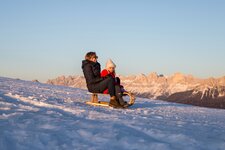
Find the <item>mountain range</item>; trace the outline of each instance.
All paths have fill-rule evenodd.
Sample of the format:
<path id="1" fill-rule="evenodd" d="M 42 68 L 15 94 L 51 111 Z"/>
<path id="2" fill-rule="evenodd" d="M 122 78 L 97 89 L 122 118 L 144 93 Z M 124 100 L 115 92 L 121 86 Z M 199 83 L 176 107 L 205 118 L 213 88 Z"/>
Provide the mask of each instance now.
<path id="1" fill-rule="evenodd" d="M 123 86 L 124 84 L 125 89 L 132 92 L 140 97 L 153 99 L 164 100 L 168 101 L 195 105 L 200 106 L 220 108 L 225 108 L 225 77 L 216 78 L 210 77 L 212 78 L 203 79 L 195 77 L 192 75 L 187 75 L 180 73 L 176 73 L 170 76 L 160 75 L 154 72 L 147 75 L 143 74 L 127 76 L 118 75 L 121 80 Z M 74 87 L 84 89 L 86 89 L 86 84 L 85 80 L 83 76 L 70 76 L 66 77 L 64 76 L 60 76 L 55 79 L 51 79 L 46 82 L 49 84 L 56 85 L 60 85 Z"/>

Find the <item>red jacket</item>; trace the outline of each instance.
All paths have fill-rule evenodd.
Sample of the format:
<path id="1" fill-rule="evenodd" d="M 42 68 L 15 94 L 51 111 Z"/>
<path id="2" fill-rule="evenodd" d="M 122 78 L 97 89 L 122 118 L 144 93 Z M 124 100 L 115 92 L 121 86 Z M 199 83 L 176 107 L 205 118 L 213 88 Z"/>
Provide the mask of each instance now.
<path id="1" fill-rule="evenodd" d="M 115 77 L 115 73 L 110 73 L 107 69 L 103 69 L 105 70 L 102 70 L 101 75 L 101 77 L 106 77 L 107 75 L 111 75 L 114 79 Z"/>
<path id="2" fill-rule="evenodd" d="M 113 78 L 116 79 L 116 78 L 115 73 L 110 73 L 107 69 L 103 69 L 105 70 L 102 70 L 101 75 L 101 77 L 105 77 L 109 75 L 111 75 Z M 107 88 L 103 93 L 106 94 L 108 94 L 109 93 Z M 116 80 L 115 81 L 115 86 L 117 84 L 116 81 Z"/>

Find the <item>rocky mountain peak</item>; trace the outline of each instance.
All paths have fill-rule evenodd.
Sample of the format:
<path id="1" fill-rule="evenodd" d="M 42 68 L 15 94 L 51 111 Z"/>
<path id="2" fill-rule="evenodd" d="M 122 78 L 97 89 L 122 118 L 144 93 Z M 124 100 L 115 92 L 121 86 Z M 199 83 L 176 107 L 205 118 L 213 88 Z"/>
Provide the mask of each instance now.
<path id="1" fill-rule="evenodd" d="M 148 79 L 146 75 L 144 74 L 140 74 L 136 76 L 135 81 L 147 83 L 145 82 L 148 82 Z"/>
<path id="2" fill-rule="evenodd" d="M 143 74 L 128 76 L 120 76 L 122 84 L 127 90 L 137 94 L 137 95 L 153 99 L 166 99 L 172 95 L 183 92 L 187 94 L 178 94 L 180 95 L 176 97 L 180 99 L 187 97 L 188 93 L 191 99 L 195 97 L 200 100 L 211 99 L 215 99 L 225 97 L 225 77 L 218 78 L 214 78 L 202 79 L 196 78 L 191 75 L 187 75 L 180 73 L 175 73 L 174 75 L 166 77 L 162 75 L 159 75 L 155 72 L 148 75 Z M 73 87 L 86 89 L 86 84 L 85 80 L 83 76 L 69 76 L 67 77 L 63 76 L 59 77 L 48 81 L 47 83 L 51 84 L 69 86 Z M 191 92 L 185 92 L 187 91 L 193 91 Z"/>

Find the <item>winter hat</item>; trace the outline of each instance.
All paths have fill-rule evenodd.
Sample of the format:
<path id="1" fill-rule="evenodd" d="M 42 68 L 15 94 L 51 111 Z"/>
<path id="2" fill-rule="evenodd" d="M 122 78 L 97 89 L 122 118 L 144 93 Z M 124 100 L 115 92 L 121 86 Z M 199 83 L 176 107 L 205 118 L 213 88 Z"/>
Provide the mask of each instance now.
<path id="1" fill-rule="evenodd" d="M 108 69 L 112 67 L 116 68 L 116 66 L 114 62 L 110 59 L 109 59 L 106 64 L 106 68 Z"/>

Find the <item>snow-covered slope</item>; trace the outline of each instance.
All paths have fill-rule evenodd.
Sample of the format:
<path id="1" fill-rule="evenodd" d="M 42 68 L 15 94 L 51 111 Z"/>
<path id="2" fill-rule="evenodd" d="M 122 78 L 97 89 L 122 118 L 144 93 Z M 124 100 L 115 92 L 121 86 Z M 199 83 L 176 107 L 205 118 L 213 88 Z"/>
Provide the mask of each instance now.
<path id="1" fill-rule="evenodd" d="M 11 149 L 23 149 L 27 150 L 34 149 L 93 149 L 148 149 L 160 150 L 169 149 L 173 150 L 188 149 L 204 150 L 211 149 L 219 149 L 223 150 L 225 146 L 225 110 L 203 108 L 186 105 L 170 103 L 157 100 L 153 100 L 137 98 L 136 104 L 129 109 L 123 110 L 109 108 L 95 107 L 88 106 L 83 103 L 90 98 L 84 90 L 67 87 L 50 85 L 0 77 L 0 150 Z M 107 97 L 99 97 L 103 100 L 107 100 Z"/>

